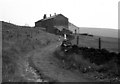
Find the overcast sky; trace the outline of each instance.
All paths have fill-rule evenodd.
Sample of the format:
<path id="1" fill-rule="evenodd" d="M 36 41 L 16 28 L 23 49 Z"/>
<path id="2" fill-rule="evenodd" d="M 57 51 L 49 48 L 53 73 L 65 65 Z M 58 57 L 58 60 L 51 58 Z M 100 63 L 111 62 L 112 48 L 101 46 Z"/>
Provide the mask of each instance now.
<path id="1" fill-rule="evenodd" d="M 26 24 L 30 26 L 34 26 L 34 22 L 39 20 L 42 19 L 43 15 L 46 14 L 48 15 L 46 16 L 50 16 L 50 14 L 54 15 L 54 13 L 60 14 L 58 13 L 60 13 L 64 15 L 70 19 L 68 20 L 77 26 L 80 27 L 94 27 L 105 28 L 109 28 L 118 29 L 118 1 L 120 1 L 120 0 L 0 0 L 0 19 L 1 21 L 5 21 L 13 23 L 19 25 L 24 25 Z"/>

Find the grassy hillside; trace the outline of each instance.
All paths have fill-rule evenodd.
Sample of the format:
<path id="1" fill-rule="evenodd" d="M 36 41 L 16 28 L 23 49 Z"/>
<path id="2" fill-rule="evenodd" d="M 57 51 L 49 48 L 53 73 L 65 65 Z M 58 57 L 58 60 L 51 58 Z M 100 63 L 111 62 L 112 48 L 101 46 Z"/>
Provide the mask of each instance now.
<path id="1" fill-rule="evenodd" d="M 117 38 L 118 36 L 118 30 L 117 29 L 113 29 L 101 28 L 90 28 L 84 27 L 80 27 L 80 32 L 86 32 L 90 33 L 94 35 L 108 37 Z"/>
<path id="2" fill-rule="evenodd" d="M 48 33 L 44 31 L 41 30 L 44 28 L 35 28 L 23 26 L 20 26 L 5 22 L 2 22 L 2 62 L 2 78 L 3 82 L 9 82 L 7 81 L 18 82 L 22 81 L 24 82 L 29 81 L 24 78 L 24 75 L 26 75 L 22 73 L 26 73 L 23 71 L 26 70 L 26 63 L 28 59 L 26 55 L 30 52 L 31 52 L 37 49 L 41 49 L 46 46 L 52 44 L 50 43 L 54 43 L 58 42 L 58 36 L 53 34 Z M 83 46 L 92 47 L 98 48 L 98 37 L 96 36 L 93 37 L 85 36 L 80 35 L 79 44 L 79 46 Z M 108 50 L 117 51 L 118 47 L 116 46 L 118 46 L 117 42 L 115 38 L 111 38 L 101 37 L 102 39 L 102 46 L 103 48 L 107 48 Z M 71 42 L 74 44 L 76 43 L 76 39 L 75 39 Z M 75 26 L 71 25 L 71 29 L 72 28 Z"/>
<path id="3" fill-rule="evenodd" d="M 79 28 L 79 32 L 82 33 L 87 33 L 99 36 L 109 37 L 116 38 L 118 37 L 118 30 L 117 29 L 113 29 L 101 28 L 97 28 L 87 27 L 78 27 L 71 23 L 69 23 L 69 29 L 74 32 L 75 28 L 76 29 L 78 30 L 78 28 Z"/>
<path id="4" fill-rule="evenodd" d="M 47 33 L 43 31 L 38 28 L 27 27 L 23 26 L 17 26 L 9 23 L 3 22 L 2 23 L 2 61 L 3 59 L 2 66 L 3 66 L 2 69 L 2 78 L 3 82 L 11 81 L 13 82 L 28 81 L 26 80 L 25 80 L 21 74 L 22 69 L 25 64 L 23 63 L 25 63 L 27 59 L 26 54 L 38 48 L 42 48 L 52 43 L 57 42 L 58 38 L 59 37 L 49 33 Z"/>
<path id="5" fill-rule="evenodd" d="M 87 36 L 79 35 L 79 46 L 90 47 L 98 49 L 99 47 L 98 43 L 99 45 L 98 41 L 100 41 L 98 39 L 100 38 L 97 36 L 92 36 L 94 37 Z M 118 39 L 117 38 L 105 37 L 100 37 L 101 39 L 101 48 L 104 48 L 110 51 L 118 52 Z M 77 40 L 75 39 L 77 38 L 76 36 L 74 40 L 72 40 L 73 45 L 74 43 L 75 45 Z"/>

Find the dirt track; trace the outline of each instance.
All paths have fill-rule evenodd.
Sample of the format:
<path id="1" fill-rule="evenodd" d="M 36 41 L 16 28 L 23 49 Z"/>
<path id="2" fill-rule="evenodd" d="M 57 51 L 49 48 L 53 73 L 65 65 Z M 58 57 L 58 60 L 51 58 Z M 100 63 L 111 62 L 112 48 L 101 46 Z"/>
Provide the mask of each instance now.
<path id="1" fill-rule="evenodd" d="M 58 59 L 53 56 L 53 52 L 54 52 L 58 45 L 60 45 L 60 42 L 57 43 L 55 43 L 48 46 L 42 49 L 39 49 L 35 51 L 30 53 L 30 55 L 32 54 L 31 58 L 34 64 L 37 68 L 37 69 L 41 71 L 42 73 L 43 74 L 48 77 L 52 79 L 56 80 L 60 82 L 89 82 L 91 81 L 82 77 L 82 74 L 75 72 L 73 72 L 69 70 L 67 70 L 59 66 L 61 65 Z"/>

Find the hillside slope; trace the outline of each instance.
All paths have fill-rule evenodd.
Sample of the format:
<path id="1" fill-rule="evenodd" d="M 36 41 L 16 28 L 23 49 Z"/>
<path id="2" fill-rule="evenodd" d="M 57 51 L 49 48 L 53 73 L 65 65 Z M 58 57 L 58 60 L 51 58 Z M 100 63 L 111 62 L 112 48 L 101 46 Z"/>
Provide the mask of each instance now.
<path id="1" fill-rule="evenodd" d="M 101 40 L 101 47 L 106 49 L 110 51 L 118 52 L 119 51 L 118 48 L 118 39 L 115 37 L 119 37 L 117 36 L 118 32 L 117 34 L 118 31 L 113 29 L 105 29 L 97 28 L 99 29 L 95 28 L 89 28 L 83 27 L 85 28 L 80 28 L 79 31 L 81 33 L 87 33 L 95 35 L 93 37 L 81 35 L 79 35 L 79 46 L 83 46 L 90 47 L 98 48 L 98 40 L 100 36 Z M 74 32 L 75 28 L 76 29 L 78 30 L 79 27 L 78 27 L 71 23 L 69 23 L 69 29 Z M 75 39 L 71 42 L 74 44 L 76 44 L 76 39 Z"/>
<path id="2" fill-rule="evenodd" d="M 3 22 L 2 29 L 2 51 L 2 61 L 3 59 L 2 68 L 3 72 L 2 73 L 2 81 L 5 82 L 35 82 L 50 81 L 55 82 L 53 81 L 66 82 L 84 82 L 91 81 L 82 77 L 82 74 L 74 73 L 70 71 L 63 69 L 63 68 L 59 66 L 62 65 L 54 56 L 54 52 L 60 44 L 61 44 L 62 40 L 58 42 L 58 36 L 53 34 L 48 33 L 43 31 L 38 28 L 27 27 L 17 26 L 9 23 Z"/>
<path id="3" fill-rule="evenodd" d="M 30 81 L 26 79 L 22 76 L 26 74 L 19 74 L 22 72 L 20 71 L 24 71 L 26 72 L 24 73 L 28 73 L 25 70 L 27 69 L 27 61 L 28 63 L 27 59 L 26 54 L 30 52 L 39 48 L 41 49 L 46 46 L 52 44 L 50 43 L 54 43 L 58 41 L 58 36 L 42 31 L 38 28 L 34 28 L 22 26 L 17 26 L 9 23 L 3 22 L 2 23 L 2 62 L 3 60 L 2 64 L 3 68 L 2 66 L 3 73 L 2 71 L 2 81 L 5 82 L 9 82 L 7 81 L 14 82 L 21 82 L 19 81 L 23 82 Z"/>
<path id="4" fill-rule="evenodd" d="M 46 32 L 41 30 L 40 28 L 35 28 L 23 26 L 19 26 L 4 22 L 2 22 L 2 61 L 3 59 L 2 68 L 3 72 L 2 73 L 2 81 L 5 82 L 31 82 L 41 81 L 40 79 L 42 78 L 48 80 L 54 80 L 54 79 L 61 82 L 61 81 L 63 82 L 68 81 L 66 82 L 73 81 L 71 82 L 79 81 L 77 82 L 84 81 L 91 81 L 91 79 L 89 80 L 83 78 L 81 72 L 80 74 L 71 72 L 72 71 L 65 70 L 62 68 L 58 66 L 61 65 L 58 60 L 57 60 L 52 56 L 54 56 L 53 52 L 57 49 L 57 46 L 61 44 L 62 40 L 58 42 L 58 40 L 59 36 L 52 34 Z M 98 42 L 93 40 L 93 38 L 92 37 L 80 36 L 80 45 L 87 46 L 92 45 L 90 46 L 95 46 L 95 42 L 97 43 Z M 92 43 L 91 45 L 90 40 Z M 107 42 L 106 42 L 107 44 L 109 43 Z M 43 76 L 40 75 L 42 74 Z M 93 41 L 91 41 L 92 39 Z M 89 45 L 86 45 L 87 44 Z M 58 64 L 60 65 L 57 65 Z"/>
<path id="5" fill-rule="evenodd" d="M 78 28 L 79 28 L 79 32 L 82 33 L 87 33 L 99 36 L 110 37 L 117 38 L 118 36 L 118 30 L 117 29 L 113 29 L 101 28 L 97 28 L 87 27 L 78 27 L 71 23 L 69 23 L 69 29 L 74 32 L 75 28 L 76 29 L 78 30 Z"/>

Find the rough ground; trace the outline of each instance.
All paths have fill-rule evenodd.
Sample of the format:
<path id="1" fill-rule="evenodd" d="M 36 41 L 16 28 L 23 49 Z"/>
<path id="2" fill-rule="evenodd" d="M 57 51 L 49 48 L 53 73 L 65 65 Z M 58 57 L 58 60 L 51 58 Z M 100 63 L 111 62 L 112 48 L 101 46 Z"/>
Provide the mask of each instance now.
<path id="1" fill-rule="evenodd" d="M 32 53 L 32 57 L 31 57 L 33 62 L 35 65 L 42 73 L 43 74 L 48 77 L 54 80 L 61 82 L 89 82 L 94 80 L 90 80 L 82 77 L 84 76 L 80 73 L 76 71 L 77 72 L 73 71 L 75 72 L 68 70 L 67 70 L 61 67 L 63 65 L 61 64 L 60 64 L 59 60 L 56 59 L 53 55 L 53 53 L 60 43 L 60 42 L 56 43 L 50 45 L 46 47 L 41 50 L 41 48 L 39 51 L 39 49 L 32 52 L 27 55 L 31 55 Z"/>
<path id="2" fill-rule="evenodd" d="M 81 72 L 81 73 L 76 70 L 68 70 L 64 68 L 64 65 L 66 64 L 63 63 L 55 57 L 54 56 L 53 52 L 57 49 L 61 42 L 58 42 L 58 36 L 56 35 L 51 34 L 36 28 L 30 28 L 18 26 L 11 24 L 3 22 L 2 34 L 0 38 L 2 39 L 2 45 L 0 42 L 0 46 L 2 46 L 2 54 L 0 57 L 1 58 L 2 56 L 2 63 L 0 63 L 0 64 L 4 65 L 2 67 L 3 70 L 2 75 L 2 81 L 8 82 L 26 82 L 31 81 L 38 82 L 43 81 L 40 79 L 51 80 L 51 81 L 53 80 L 61 82 L 82 82 L 95 81 L 95 79 L 88 79 L 86 75 Z M 80 45 L 84 45 L 88 44 L 88 46 L 90 45 L 95 46 L 90 43 L 91 41 L 92 40 L 81 36 L 80 39 Z M 107 46 L 111 45 L 114 46 L 111 43 Z M 87 39 L 87 41 L 85 40 Z M 76 41 L 75 42 L 76 44 Z M 96 43 L 97 45 L 97 42 Z"/>

